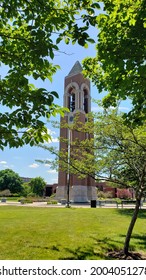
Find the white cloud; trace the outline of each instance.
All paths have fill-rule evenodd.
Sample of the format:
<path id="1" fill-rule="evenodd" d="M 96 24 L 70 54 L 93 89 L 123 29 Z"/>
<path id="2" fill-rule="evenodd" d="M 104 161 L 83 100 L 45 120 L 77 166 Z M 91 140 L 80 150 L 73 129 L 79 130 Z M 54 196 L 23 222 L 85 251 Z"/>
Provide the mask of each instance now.
<path id="1" fill-rule="evenodd" d="M 54 143 L 58 143 L 59 141 L 59 139 L 57 138 L 53 138 L 52 141 Z"/>
<path id="2" fill-rule="evenodd" d="M 50 167 L 50 164 L 47 163 L 43 166 L 47 167 Z"/>
<path id="3" fill-rule="evenodd" d="M 47 129 L 48 134 L 53 135 L 53 134 L 56 135 L 56 132 L 48 128 Z"/>
<path id="4" fill-rule="evenodd" d="M 56 138 L 51 137 L 51 140 L 48 141 L 48 143 L 58 143 L 60 141 L 58 140 L 60 139 Z"/>
<path id="5" fill-rule="evenodd" d="M 92 108 L 92 112 L 103 112 L 104 110 L 104 108 L 103 107 L 99 107 L 97 104 L 97 106 L 93 106 Z M 119 105 L 118 110 L 122 112 L 124 111 L 128 111 L 131 109 L 127 106 L 120 106 Z M 116 108 L 111 106 L 110 109 L 114 109 Z"/>
<path id="6" fill-rule="evenodd" d="M 131 109 L 129 107 L 123 106 L 124 107 L 120 106 L 119 109 L 121 111 L 129 111 Z"/>
<path id="7" fill-rule="evenodd" d="M 4 165 L 8 163 L 5 161 L 0 161 L 0 164 Z"/>
<path id="8" fill-rule="evenodd" d="M 52 143 L 58 143 L 59 141 L 58 137 L 53 137 L 53 135 L 56 135 L 56 132 L 47 128 L 47 131 L 48 135 L 52 136 L 50 137 L 52 138 L 47 141 L 45 142 L 49 144 Z"/>
<path id="9" fill-rule="evenodd" d="M 97 106 L 93 106 L 91 109 L 92 112 L 103 112 L 104 108 L 103 110 L 103 107 L 99 107 L 97 104 Z"/>
<path id="10" fill-rule="evenodd" d="M 34 163 L 28 166 L 31 168 L 38 168 L 40 166 L 38 164 Z"/>
<path id="11" fill-rule="evenodd" d="M 48 170 L 47 173 L 54 174 L 58 173 L 57 172 L 56 170 Z"/>

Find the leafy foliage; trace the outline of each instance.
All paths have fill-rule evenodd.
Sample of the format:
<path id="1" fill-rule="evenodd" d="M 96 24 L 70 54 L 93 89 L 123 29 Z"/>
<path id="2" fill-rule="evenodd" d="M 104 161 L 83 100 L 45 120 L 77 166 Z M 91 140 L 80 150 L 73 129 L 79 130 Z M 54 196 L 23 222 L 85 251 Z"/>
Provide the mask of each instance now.
<path id="1" fill-rule="evenodd" d="M 43 88 L 37 88 L 30 83 L 30 76 L 35 80 L 41 79 L 43 81 L 47 80 L 52 81 L 53 76 L 59 68 L 59 65 L 54 65 L 53 60 L 55 52 L 60 51 L 59 44 L 63 39 L 67 43 L 71 42 L 73 43 L 77 42 L 82 46 L 86 46 L 87 42 L 93 42 L 87 32 L 90 24 L 94 25 L 96 17 L 93 16 L 95 8 L 100 8 L 99 5 L 90 0 L 87 1 L 71 0 L 64 1 L 56 0 L 43 1 L 45 0 L 29 1 L 21 0 L 17 1 L 11 0 L 1 0 L 1 19 L 0 23 L 1 31 L 0 33 L 2 46 L 0 51 L 2 64 L 8 67 L 8 72 L 6 76 L 1 79 L 1 86 L 0 104 L 6 108 L 5 112 L 0 114 L 0 132 L 1 136 L 0 145 L 1 150 L 8 145 L 11 147 L 18 147 L 27 144 L 33 145 L 40 142 L 46 141 L 49 137 L 45 124 L 41 117 L 47 118 L 58 113 L 64 113 L 63 109 L 55 105 L 55 98 L 59 97 L 55 91 L 50 91 Z M 83 9 L 85 13 L 79 15 Z"/>
<path id="2" fill-rule="evenodd" d="M 10 194 L 21 193 L 23 190 L 22 181 L 18 174 L 13 171 L 14 170 L 8 169 L 4 169 L 6 170 L 1 170 L 0 173 L 0 191 L 8 190 L 12 193 Z"/>
<path id="3" fill-rule="evenodd" d="M 76 119 L 72 125 L 64 124 L 71 131 L 69 132 L 76 131 L 77 138 L 69 143 L 69 139 L 60 139 L 64 144 L 64 148 L 58 152 L 52 148 L 48 149 L 46 145 L 44 148 L 57 156 L 57 162 L 59 165 L 60 170 L 68 172 L 71 174 L 77 174 L 78 177 L 84 178 L 88 175 L 98 181 L 103 181 L 112 182 L 112 185 L 128 188 L 130 187 L 135 190 L 136 203 L 132 218 L 126 235 L 123 253 L 127 256 L 129 253 L 129 243 L 134 226 L 137 219 L 142 197 L 145 195 L 146 189 L 146 135 L 145 122 L 143 125 L 136 127 L 126 125 L 123 120 L 122 115 L 117 115 L 117 110 L 114 111 L 106 111 L 102 114 L 97 114 L 94 119 L 94 123 L 89 121 L 93 118 L 88 116 L 88 120 L 85 124 L 81 123 Z M 82 133 L 86 134 L 87 138 L 83 141 L 79 141 L 80 137 L 78 137 Z"/>
<path id="4" fill-rule="evenodd" d="M 32 192 L 37 195 L 40 196 L 42 196 L 44 191 L 44 189 L 46 185 L 46 184 L 43 178 L 39 177 L 37 177 L 32 179 L 31 179 L 30 183 L 29 183 L 31 187 Z"/>
<path id="5" fill-rule="evenodd" d="M 103 181 L 111 182 L 117 186 L 126 188 L 133 187 L 138 195 L 145 191 L 146 185 L 146 135 L 145 124 L 141 126 L 134 128 L 125 124 L 122 117 L 124 115 L 117 115 L 117 110 L 110 110 L 99 114 L 94 114 L 94 127 L 92 121 L 93 117 L 88 116 L 88 120 L 85 124 L 78 122 L 78 115 L 74 119 L 74 123 L 70 125 L 62 122 L 62 126 L 70 128 L 70 134 L 75 129 L 78 137 L 69 143 L 69 139 L 63 138 L 59 140 L 64 143 L 64 149 L 58 151 L 52 147 L 41 145 L 44 148 L 50 152 L 56 154 L 56 162 L 53 163 L 53 168 L 59 164 L 61 170 L 68 171 L 68 163 L 70 174 L 77 174 L 81 179 L 89 175 L 98 181 Z M 78 135 L 85 132 L 88 137 L 84 140 L 80 141 Z M 70 143 L 70 157 L 68 161 L 68 150 L 67 148 Z"/>
<path id="6" fill-rule="evenodd" d="M 97 53 L 95 58 L 88 58 L 84 60 L 85 74 L 89 76 L 98 88 L 100 92 L 104 90 L 108 92 L 103 100 L 103 104 L 106 108 L 110 106 L 116 106 L 118 100 L 125 100 L 126 98 L 130 98 L 133 106 L 130 112 L 126 115 L 124 117 L 135 125 L 140 124 L 146 119 L 146 40 L 146 4 L 145 0 L 112 0 L 114 1 L 106 0 L 103 1 L 104 7 L 104 11 L 97 18 L 97 23 L 99 30 L 99 36 L 96 48 L 97 48 Z"/>
<path id="7" fill-rule="evenodd" d="M 25 198 L 26 197 L 31 193 L 31 187 L 29 183 L 30 182 L 24 182 L 23 185 L 23 190 L 22 194 Z"/>
<path id="8" fill-rule="evenodd" d="M 0 191 L 0 197 L 7 197 L 11 196 L 11 193 L 9 189 L 4 189 L 6 190 Z"/>

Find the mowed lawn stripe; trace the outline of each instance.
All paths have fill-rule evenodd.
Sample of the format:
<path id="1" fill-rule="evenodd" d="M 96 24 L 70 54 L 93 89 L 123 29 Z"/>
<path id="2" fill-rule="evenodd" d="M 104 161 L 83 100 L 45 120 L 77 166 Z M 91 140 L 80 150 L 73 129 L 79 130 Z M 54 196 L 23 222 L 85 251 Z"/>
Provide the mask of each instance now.
<path id="1" fill-rule="evenodd" d="M 8 260 L 11 259 L 25 259 L 29 260 L 34 259 L 38 260 L 43 259 L 106 259 L 107 252 L 110 250 L 122 248 L 129 223 L 131 218 L 132 210 L 121 209 L 77 208 L 36 208 L 8 206 L 0 206 L 0 259 Z M 131 240 L 131 247 L 132 249 L 146 252 L 146 245 L 144 240 L 146 211 L 141 209 L 139 218 L 134 229 L 133 236 Z"/>

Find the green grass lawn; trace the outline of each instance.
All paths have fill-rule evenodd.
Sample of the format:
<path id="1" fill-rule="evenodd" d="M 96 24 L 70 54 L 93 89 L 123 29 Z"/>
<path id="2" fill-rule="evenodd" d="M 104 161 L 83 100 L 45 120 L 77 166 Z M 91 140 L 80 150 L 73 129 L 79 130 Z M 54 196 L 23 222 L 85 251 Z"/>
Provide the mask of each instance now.
<path id="1" fill-rule="evenodd" d="M 17 202 L 19 202 L 17 201 L 21 199 L 21 197 L 6 197 L 7 202 L 8 201 Z"/>
<path id="2" fill-rule="evenodd" d="M 26 207 L 0 206 L 0 259 L 6 260 L 13 259 L 31 260 L 36 259 L 36 260 L 69 259 L 81 260 L 86 259 L 107 259 L 106 255 L 109 249 L 110 250 L 123 248 L 124 239 L 131 218 L 132 210 L 121 209 L 75 208 L 32 208 Z M 140 215 L 133 232 L 133 237 L 131 240 L 131 249 L 134 250 L 146 253 L 146 240 L 145 236 L 146 222 L 146 210 L 140 210 Z"/>

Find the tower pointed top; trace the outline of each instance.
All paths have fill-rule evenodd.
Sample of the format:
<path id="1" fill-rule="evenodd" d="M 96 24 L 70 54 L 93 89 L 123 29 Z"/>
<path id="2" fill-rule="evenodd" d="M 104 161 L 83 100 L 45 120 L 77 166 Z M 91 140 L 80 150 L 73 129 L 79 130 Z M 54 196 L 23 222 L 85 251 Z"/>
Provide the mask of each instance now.
<path id="1" fill-rule="evenodd" d="M 75 75 L 82 72 L 82 67 L 79 61 L 76 61 L 76 62 L 70 71 L 68 75 L 68 76 Z"/>

